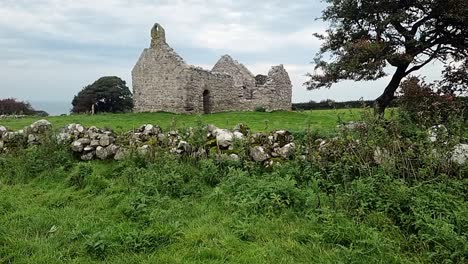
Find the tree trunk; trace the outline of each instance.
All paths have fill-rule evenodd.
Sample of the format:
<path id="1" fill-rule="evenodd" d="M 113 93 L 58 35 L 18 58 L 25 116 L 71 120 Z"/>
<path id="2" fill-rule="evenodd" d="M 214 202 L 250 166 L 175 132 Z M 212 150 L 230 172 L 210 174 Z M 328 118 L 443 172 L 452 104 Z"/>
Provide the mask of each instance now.
<path id="1" fill-rule="evenodd" d="M 409 65 L 410 64 L 398 67 L 391 80 L 387 86 L 384 91 L 374 102 L 374 113 L 379 116 L 383 117 L 386 108 L 388 107 L 395 97 L 395 93 L 399 86 L 403 78 L 406 77 L 406 69 L 407 69 Z"/>

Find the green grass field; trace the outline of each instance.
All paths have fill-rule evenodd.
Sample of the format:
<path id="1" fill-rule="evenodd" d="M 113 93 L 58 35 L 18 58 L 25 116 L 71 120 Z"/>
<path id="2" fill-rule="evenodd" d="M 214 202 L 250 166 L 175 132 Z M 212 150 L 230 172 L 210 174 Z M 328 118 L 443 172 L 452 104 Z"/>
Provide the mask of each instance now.
<path id="1" fill-rule="evenodd" d="M 79 162 L 70 152 L 67 146 L 52 143 L 0 154 L 0 263 L 52 264 L 67 263 L 201 263 L 417 263 L 468 263 L 467 233 L 468 227 L 468 166 L 460 167 L 434 160 L 425 140 L 425 130 L 411 131 L 414 127 L 404 121 L 397 127 L 406 133 L 407 139 L 389 132 L 377 123 L 373 132 L 352 134 L 334 129 L 339 121 L 359 120 L 363 110 L 321 111 L 258 113 L 225 113 L 195 116 L 160 113 L 85 115 L 55 117 L 46 118 L 58 128 L 70 123 L 112 128 L 118 131 L 125 131 L 145 123 L 158 124 L 164 128 L 194 126 L 200 121 L 228 128 L 240 122 L 246 123 L 255 131 L 282 129 L 301 131 L 308 128 L 325 133 L 334 133 L 352 142 L 364 142 L 362 148 L 354 149 L 341 144 L 328 154 L 313 150 L 308 161 L 298 157 L 271 168 L 249 161 L 229 161 L 214 157 L 198 160 L 187 157 L 180 158 L 162 151 L 146 157 L 135 156 L 119 162 L 107 161 Z M 415 147 L 398 149 L 384 166 L 376 166 L 372 161 L 374 147 L 391 143 L 406 144 L 409 140 Z M 39 118 L 1 120 L 0 124 L 19 130 Z"/>
<path id="2" fill-rule="evenodd" d="M 86 126 L 94 126 L 111 128 L 117 131 L 125 131 L 130 130 L 143 124 L 156 124 L 160 126 L 164 129 L 175 127 L 179 128 L 193 126 L 200 121 L 223 128 L 231 128 L 240 123 L 245 123 L 255 132 L 268 130 L 281 129 L 287 129 L 293 131 L 302 131 L 308 128 L 316 130 L 321 130 L 328 131 L 336 127 L 339 120 L 345 121 L 356 120 L 360 118 L 362 110 L 356 109 L 341 109 L 339 110 L 320 110 L 297 112 L 274 112 L 270 113 L 262 112 L 242 112 L 220 113 L 205 115 L 182 115 L 167 113 L 139 113 L 117 114 L 81 115 L 55 116 L 45 118 L 53 123 L 54 127 L 62 127 L 71 123 L 79 123 Z M 30 117 L 21 119 L 10 119 L 0 120 L 0 124 L 16 130 L 24 127 L 39 119 L 38 117 Z"/>

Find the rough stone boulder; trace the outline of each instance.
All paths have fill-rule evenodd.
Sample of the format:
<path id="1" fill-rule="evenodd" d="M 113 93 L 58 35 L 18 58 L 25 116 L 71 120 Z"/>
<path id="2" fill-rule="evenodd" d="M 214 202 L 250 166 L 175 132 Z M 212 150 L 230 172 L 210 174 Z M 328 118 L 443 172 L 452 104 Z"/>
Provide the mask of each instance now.
<path id="1" fill-rule="evenodd" d="M 56 136 L 58 144 L 59 143 L 69 143 L 72 139 L 72 138 L 71 134 L 62 132 L 60 133 Z"/>
<path id="2" fill-rule="evenodd" d="M 74 124 L 69 124 L 69 125 L 62 129 L 62 133 L 66 133 L 69 134 L 74 137 L 77 138 L 81 136 L 85 133 L 86 130 L 85 127 L 80 124 L 76 124 L 72 123 Z"/>
<path id="3" fill-rule="evenodd" d="M 116 151 L 114 158 L 114 160 L 120 161 L 123 160 L 129 156 L 130 154 L 129 150 L 121 147 L 119 147 Z"/>
<path id="4" fill-rule="evenodd" d="M 271 144 L 278 143 L 281 147 L 292 142 L 293 141 L 293 137 L 291 133 L 289 131 L 283 130 L 279 130 L 274 132 L 273 131 L 272 138 L 271 137 L 270 140 Z"/>
<path id="5" fill-rule="evenodd" d="M 224 129 L 218 129 L 216 130 L 215 130 L 217 145 L 222 148 L 227 148 L 231 146 L 234 140 L 238 139 L 239 140 L 243 139 L 245 135 L 238 131 L 231 132 L 231 131 Z"/>
<path id="6" fill-rule="evenodd" d="M 2 139 L 5 143 L 20 143 L 25 141 L 24 133 L 23 130 L 18 130 L 20 131 L 10 131 L 3 134 Z"/>
<path id="7" fill-rule="evenodd" d="M 114 143 L 115 142 L 115 138 L 106 134 L 104 134 L 99 136 L 99 143 L 101 146 L 106 147 Z"/>
<path id="8" fill-rule="evenodd" d="M 275 151 L 275 152 L 279 154 L 279 156 L 285 159 L 289 159 L 294 153 L 296 149 L 296 145 L 293 143 L 289 143 L 287 144 Z"/>
<path id="9" fill-rule="evenodd" d="M 80 158 L 81 160 L 86 161 L 90 161 L 94 159 L 95 153 L 94 151 L 89 151 L 91 152 L 86 152 L 81 155 Z"/>
<path id="10" fill-rule="evenodd" d="M 84 151 L 84 148 L 88 146 L 91 142 L 91 140 L 87 138 L 80 138 L 80 139 L 73 141 L 71 145 L 71 148 L 73 152 L 77 152 L 78 153 Z"/>
<path id="11" fill-rule="evenodd" d="M 52 124 L 48 121 L 44 119 L 37 121 L 32 124 L 29 126 L 30 130 L 30 133 L 43 133 L 52 129 Z"/>
<path id="12" fill-rule="evenodd" d="M 250 132 L 250 128 L 246 125 L 242 123 L 240 123 L 235 126 L 233 131 L 235 132 L 239 132 L 243 134 L 245 136 L 247 136 Z"/>
<path id="13" fill-rule="evenodd" d="M 265 161 L 270 158 L 270 156 L 262 146 L 255 146 L 250 149 L 250 156 L 253 160 L 257 162 L 261 162 Z"/>
<path id="14" fill-rule="evenodd" d="M 451 161 L 456 163 L 460 165 L 462 165 L 468 162 L 468 144 L 459 144 L 455 146 L 453 152 L 452 151 Z"/>
<path id="15" fill-rule="evenodd" d="M 435 142 L 442 137 L 447 134 L 448 130 L 447 129 L 444 125 L 436 125 L 438 126 L 434 126 L 428 129 L 429 139 L 430 142 Z"/>
<path id="16" fill-rule="evenodd" d="M 96 157 L 102 160 L 104 160 L 108 158 L 109 156 L 109 154 L 106 148 L 99 146 L 96 149 Z"/>
<path id="17" fill-rule="evenodd" d="M 145 135 L 152 136 L 158 135 L 158 134 L 162 133 L 162 131 L 160 127 L 156 125 L 148 124 L 146 124 L 139 127 L 137 132 L 141 133 Z"/>
<path id="18" fill-rule="evenodd" d="M 233 140 L 233 133 L 227 130 L 223 129 L 218 129 L 215 131 L 216 139 L 218 146 L 223 147 L 221 148 L 226 148 L 230 146 Z"/>
<path id="19" fill-rule="evenodd" d="M 240 157 L 236 154 L 230 154 L 229 156 L 229 160 L 235 162 L 236 162 L 240 161 Z"/>
<path id="20" fill-rule="evenodd" d="M 3 136 L 3 134 L 4 134 L 8 131 L 6 127 L 2 126 L 0 126 L 0 140 Z"/>
<path id="21" fill-rule="evenodd" d="M 207 134 L 208 132 L 207 137 L 210 138 L 215 138 L 216 136 L 216 132 L 219 128 L 211 124 L 210 123 L 207 127 Z"/>
<path id="22" fill-rule="evenodd" d="M 178 154 L 182 154 L 185 153 L 190 154 L 192 151 L 192 147 L 188 142 L 184 141 L 180 141 L 178 145 L 177 150 Z"/>
<path id="23" fill-rule="evenodd" d="M 267 134 L 263 133 L 256 133 L 252 135 L 251 135 L 250 139 L 250 143 L 256 145 L 260 145 L 267 144 L 269 139 L 268 138 L 269 136 Z"/>
<path id="24" fill-rule="evenodd" d="M 118 152 L 120 148 L 118 146 L 114 145 L 110 145 L 106 147 L 98 146 L 96 149 L 96 157 L 102 160 L 105 160 L 110 158 L 114 158 L 115 156 Z"/>

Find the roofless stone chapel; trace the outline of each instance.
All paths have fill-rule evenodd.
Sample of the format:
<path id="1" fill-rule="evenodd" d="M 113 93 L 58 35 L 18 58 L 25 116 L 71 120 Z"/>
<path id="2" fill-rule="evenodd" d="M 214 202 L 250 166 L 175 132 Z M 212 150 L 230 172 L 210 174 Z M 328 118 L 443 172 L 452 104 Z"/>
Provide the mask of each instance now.
<path id="1" fill-rule="evenodd" d="M 151 31 L 151 47 L 144 50 L 132 71 L 134 99 L 134 112 L 153 112 L 162 111 L 178 113 L 209 113 L 231 111 L 246 111 L 253 110 L 258 107 L 263 107 L 269 110 L 291 110 L 292 85 L 288 74 L 282 65 L 272 67 L 267 75 L 260 75 L 254 76 L 245 66 L 234 60 L 228 55 L 222 56 L 211 71 L 186 64 L 182 58 L 166 43 L 165 31 L 159 24 L 155 24 Z"/>

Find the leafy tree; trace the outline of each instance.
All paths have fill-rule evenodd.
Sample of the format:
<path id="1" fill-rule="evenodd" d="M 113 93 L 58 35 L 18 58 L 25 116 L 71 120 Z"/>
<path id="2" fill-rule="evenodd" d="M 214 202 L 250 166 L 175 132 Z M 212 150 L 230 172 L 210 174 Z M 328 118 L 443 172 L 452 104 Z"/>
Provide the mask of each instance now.
<path id="1" fill-rule="evenodd" d="M 453 95 L 452 91 L 444 92 L 440 87 L 438 83 L 427 83 L 421 78 L 414 76 L 410 76 L 401 83 L 401 94 L 399 97 L 399 104 L 402 111 L 417 123 L 427 126 L 431 126 L 439 124 L 447 124 L 450 120 L 451 117 L 458 118 L 462 117 L 465 110 L 464 109 L 463 101 L 457 100 Z"/>
<path id="2" fill-rule="evenodd" d="M 404 78 L 410 74 L 419 70 L 432 61 L 439 60 L 447 66 L 449 61 L 460 61 L 468 58 L 468 1 L 464 0 L 325 0 L 329 5 L 323 12 L 322 20 L 331 23 L 325 35 L 316 34 L 323 42 L 321 49 L 315 58 L 316 74 L 309 74 L 310 79 L 305 84 L 310 89 L 325 87 L 329 88 L 332 84 L 342 80 L 375 80 L 386 76 L 385 69 L 389 65 L 395 68 L 393 75 L 381 96 L 376 99 L 374 104 L 377 113 L 382 114 L 386 108 L 395 97 L 395 92 Z M 323 55 L 331 55 L 331 61 L 327 62 L 323 59 Z"/>
<path id="3" fill-rule="evenodd" d="M 437 83 L 439 92 L 441 93 L 455 95 L 465 95 L 468 91 L 468 59 L 458 66 L 447 66 L 443 73 L 443 80 Z"/>
<path id="4" fill-rule="evenodd" d="M 35 113 L 36 112 L 28 102 L 25 102 L 19 101 L 13 98 L 9 98 L 7 99 L 0 99 L 0 114 L 5 115 L 22 114 L 27 115 L 31 115 Z"/>
<path id="5" fill-rule="evenodd" d="M 75 96 L 72 102 L 73 107 L 71 111 L 75 113 L 91 112 L 93 105 L 95 113 L 102 112 L 122 112 L 131 111 L 133 107 L 132 95 L 124 80 L 123 80 L 118 77 L 112 76 L 110 77 L 103 77 L 99 79 L 92 84 L 85 87 Z"/>

